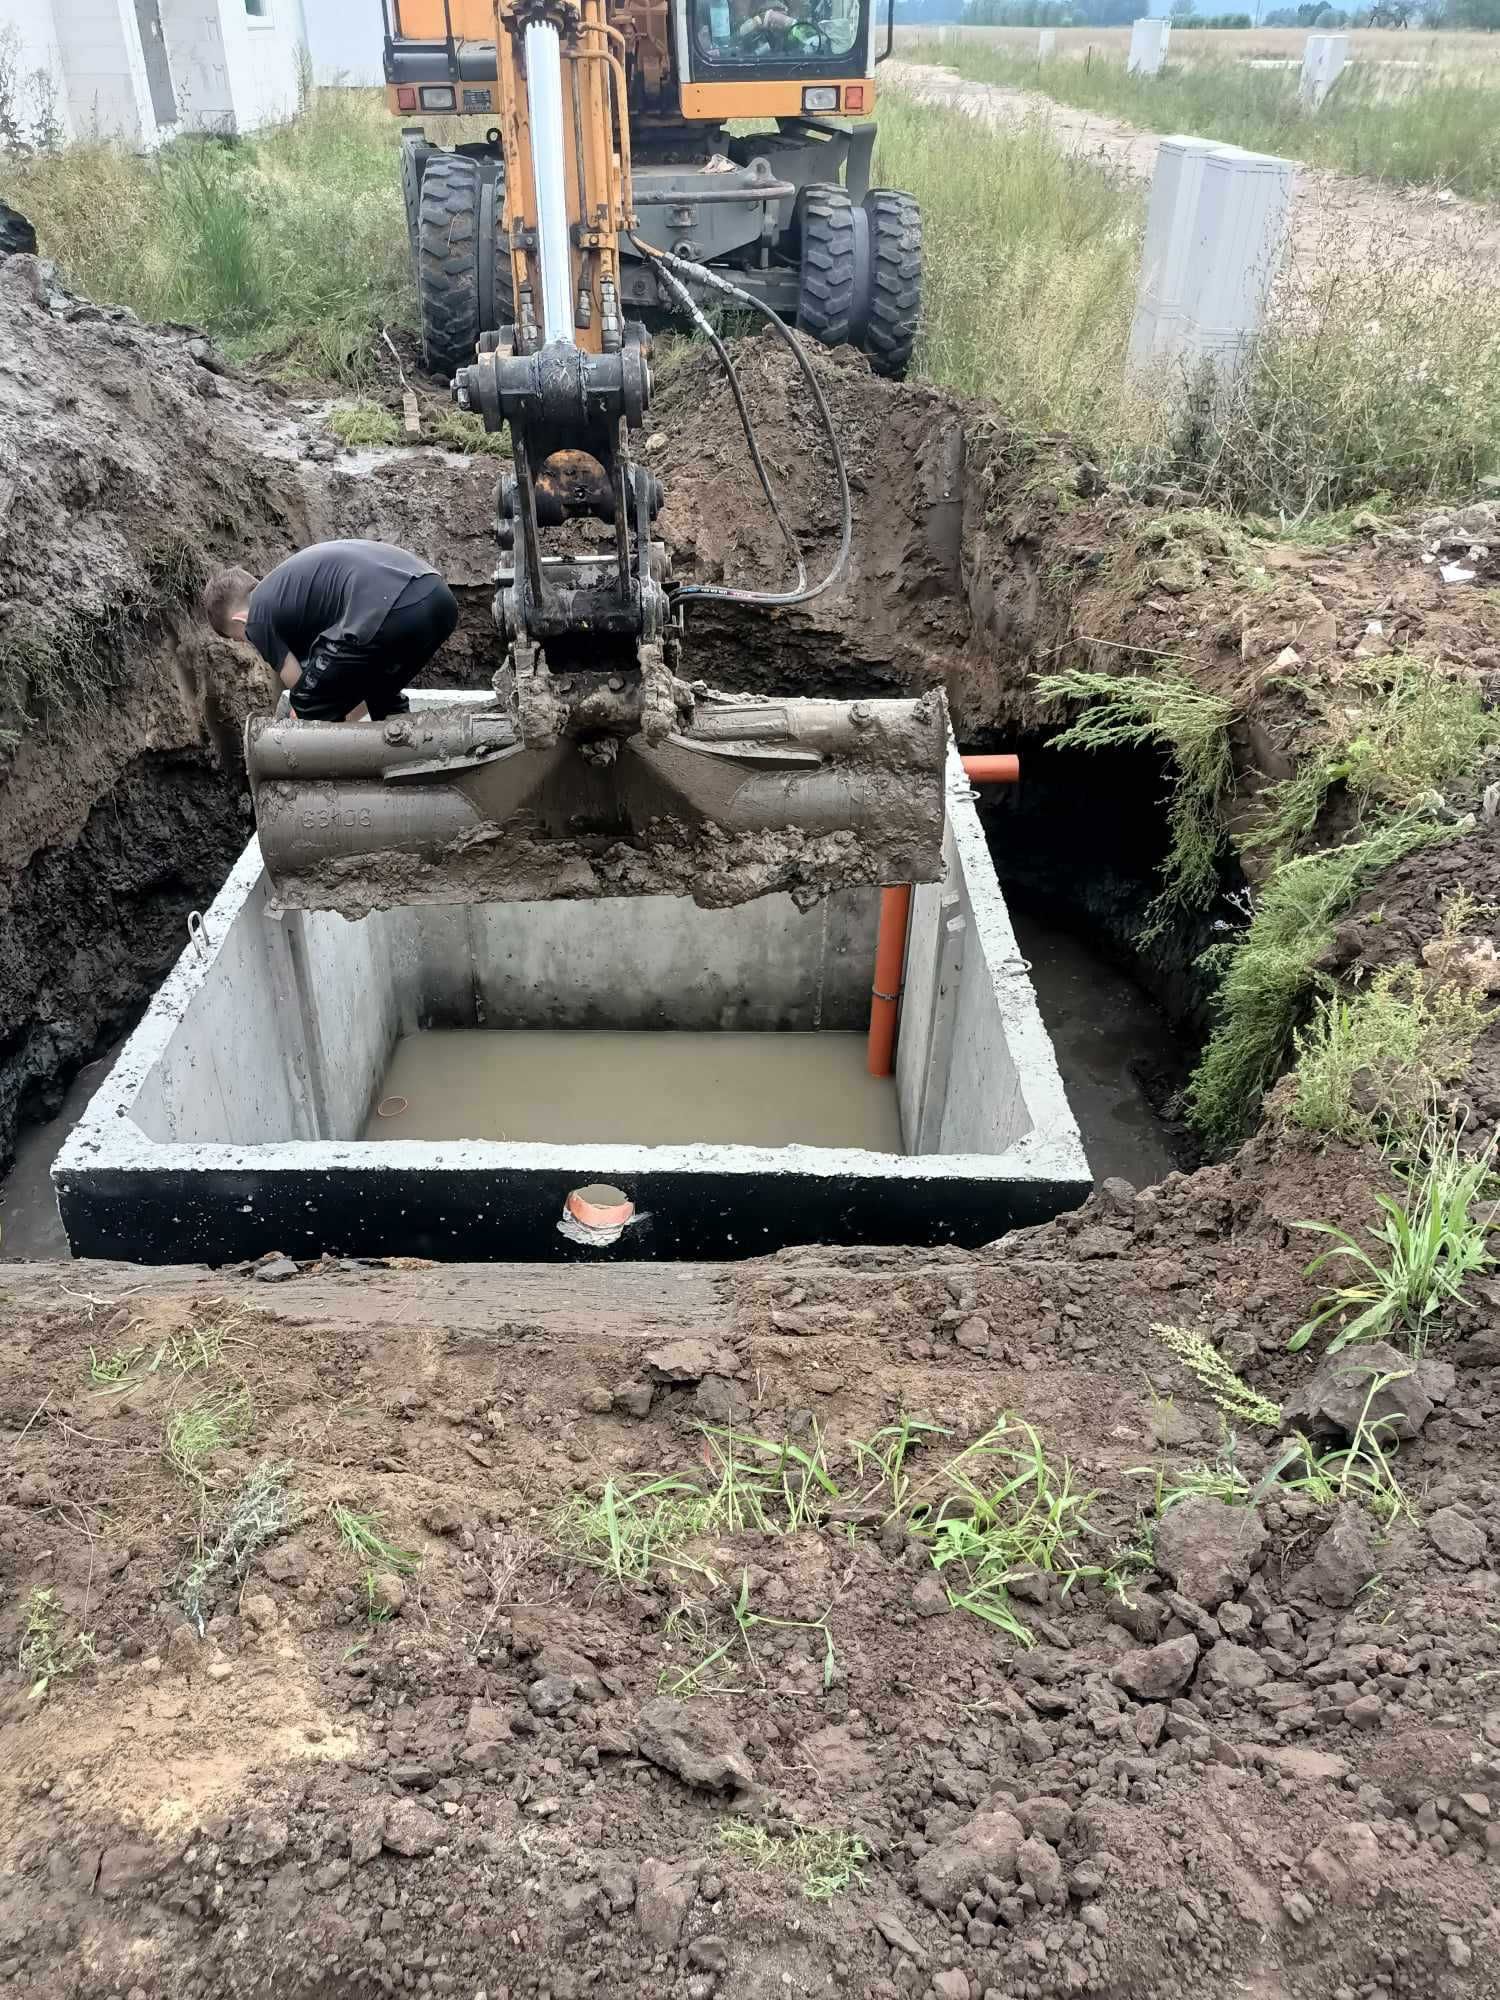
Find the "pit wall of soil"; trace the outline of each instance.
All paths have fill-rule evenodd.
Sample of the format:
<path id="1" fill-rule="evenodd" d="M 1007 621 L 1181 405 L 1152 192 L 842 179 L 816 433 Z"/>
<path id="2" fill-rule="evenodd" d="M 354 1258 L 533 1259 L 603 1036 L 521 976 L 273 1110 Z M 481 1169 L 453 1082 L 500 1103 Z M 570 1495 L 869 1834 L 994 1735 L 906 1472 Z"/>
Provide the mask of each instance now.
<path id="1" fill-rule="evenodd" d="M 298 546 L 344 533 L 400 540 L 456 576 L 466 623 L 445 659 L 451 684 L 478 685 L 490 676 L 493 468 L 434 452 L 361 471 L 329 459 L 320 435 L 275 388 L 243 379 L 192 329 L 144 328 L 127 312 L 68 297 L 34 257 L 0 257 L 0 1170 L 10 1161 L 18 1129 L 53 1112 L 70 1077 L 128 1026 L 185 941 L 187 915 L 211 901 L 252 824 L 240 753 L 244 718 L 274 700 L 272 677 L 250 650 L 218 639 L 194 613 L 195 594 L 212 569 L 236 561 L 261 574 Z"/>

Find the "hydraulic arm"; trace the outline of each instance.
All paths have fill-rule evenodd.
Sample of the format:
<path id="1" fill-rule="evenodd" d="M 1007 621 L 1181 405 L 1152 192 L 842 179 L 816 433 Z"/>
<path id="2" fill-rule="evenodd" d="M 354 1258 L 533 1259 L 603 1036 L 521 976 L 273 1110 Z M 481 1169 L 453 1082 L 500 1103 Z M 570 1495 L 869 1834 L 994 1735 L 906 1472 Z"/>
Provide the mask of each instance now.
<path id="1" fill-rule="evenodd" d="M 726 367 L 757 472 L 797 568 L 796 585 L 771 594 L 673 584 L 655 527 L 662 486 L 628 451 L 651 400 L 650 335 L 621 312 L 618 239 L 633 232 L 625 43 L 599 0 L 498 0 L 494 18 L 505 196 L 492 254 L 509 257 L 515 322 L 481 338 L 474 360 L 455 377 L 454 396 L 492 431 L 509 428 L 512 467 L 499 482 L 496 527 L 502 553 L 493 613 L 504 656 L 494 678 L 495 704 L 477 713 L 444 707 L 378 725 L 251 724 L 248 749 L 263 851 L 281 901 L 348 912 L 410 901 L 478 901 L 670 891 L 726 903 L 784 888 L 807 900 L 850 883 L 932 879 L 940 872 L 946 715 L 940 694 L 909 702 L 755 702 L 714 695 L 680 675 L 683 607 L 701 595 L 778 607 L 825 590 L 847 567 L 851 507 L 841 454 L 817 380 L 794 338 L 771 313 L 704 268 L 637 243 L 659 266 L 664 287 L 700 322 Z M 826 426 L 844 514 L 839 553 L 828 575 L 812 585 L 763 464 L 729 355 L 691 297 L 705 283 L 765 312 L 794 353 Z"/>

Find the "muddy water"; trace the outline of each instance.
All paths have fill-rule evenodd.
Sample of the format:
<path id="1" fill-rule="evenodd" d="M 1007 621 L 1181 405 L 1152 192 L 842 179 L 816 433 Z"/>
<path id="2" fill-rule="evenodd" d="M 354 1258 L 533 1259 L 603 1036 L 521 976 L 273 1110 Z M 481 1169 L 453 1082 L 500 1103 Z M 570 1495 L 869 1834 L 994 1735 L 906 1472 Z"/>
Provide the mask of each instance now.
<path id="1" fill-rule="evenodd" d="M 69 1087 L 58 1113 L 50 1121 L 24 1129 L 17 1138 L 14 1165 L 0 1184 L 0 1260 L 65 1260 L 71 1255 L 49 1175 L 52 1162 L 107 1073 L 118 1051 L 118 1044 L 101 1057 L 82 1068 Z"/>
<path id="2" fill-rule="evenodd" d="M 1138 986 L 1077 936 L 1013 905 L 1010 914 L 1020 950 L 1028 962 L 1040 1012 L 1053 1042 L 1059 1067 L 1095 1179 L 1121 1176 L 1139 1189 L 1160 1180 L 1180 1165 L 1147 1088 L 1148 1080 L 1175 1075 L 1182 1067 L 1182 1052 L 1164 1017 Z"/>
<path id="3" fill-rule="evenodd" d="M 418 1032 L 398 1042 L 382 1091 L 382 1102 L 406 1098 L 406 1110 L 370 1118 L 366 1139 L 450 1140 L 460 1138 L 561 1143 L 604 1142 L 663 1144 L 710 1142 L 776 1146 L 796 1143 L 899 1153 L 902 1149 L 894 1085 L 867 1075 L 863 1034 L 830 1032 L 813 1034 L 475 1030 Z"/>

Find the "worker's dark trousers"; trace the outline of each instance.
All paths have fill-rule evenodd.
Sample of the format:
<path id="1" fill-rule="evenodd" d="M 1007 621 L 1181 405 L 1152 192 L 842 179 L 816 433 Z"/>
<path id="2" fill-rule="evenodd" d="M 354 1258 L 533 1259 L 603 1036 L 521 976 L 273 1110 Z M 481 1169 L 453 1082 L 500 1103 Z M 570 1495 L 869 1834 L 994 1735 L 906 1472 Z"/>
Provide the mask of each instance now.
<path id="1" fill-rule="evenodd" d="M 445 582 L 434 573 L 412 579 L 392 606 L 373 640 L 362 646 L 325 651 L 316 645 L 291 696 L 292 711 L 301 720 L 341 720 L 363 701 L 374 721 L 408 710 L 402 690 L 420 674 L 458 625 L 459 609 Z"/>

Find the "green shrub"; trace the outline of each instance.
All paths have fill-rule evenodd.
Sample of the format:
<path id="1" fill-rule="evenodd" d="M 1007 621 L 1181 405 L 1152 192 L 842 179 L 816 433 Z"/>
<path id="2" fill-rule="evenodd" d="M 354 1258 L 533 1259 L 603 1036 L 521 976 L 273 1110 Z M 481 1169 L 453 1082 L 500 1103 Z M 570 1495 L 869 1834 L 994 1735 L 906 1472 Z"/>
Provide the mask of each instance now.
<path id="1" fill-rule="evenodd" d="M 1348 908 L 1364 885 L 1405 855 L 1451 836 L 1452 829 L 1412 811 L 1352 842 L 1282 863 L 1260 892 L 1248 930 L 1232 945 L 1214 948 L 1210 960 L 1221 973 L 1216 1025 L 1187 1089 L 1191 1121 L 1205 1138 L 1228 1144 L 1244 1133 L 1291 1047 L 1294 1032 L 1315 980 L 1314 963 L 1332 939 L 1335 919 Z"/>

